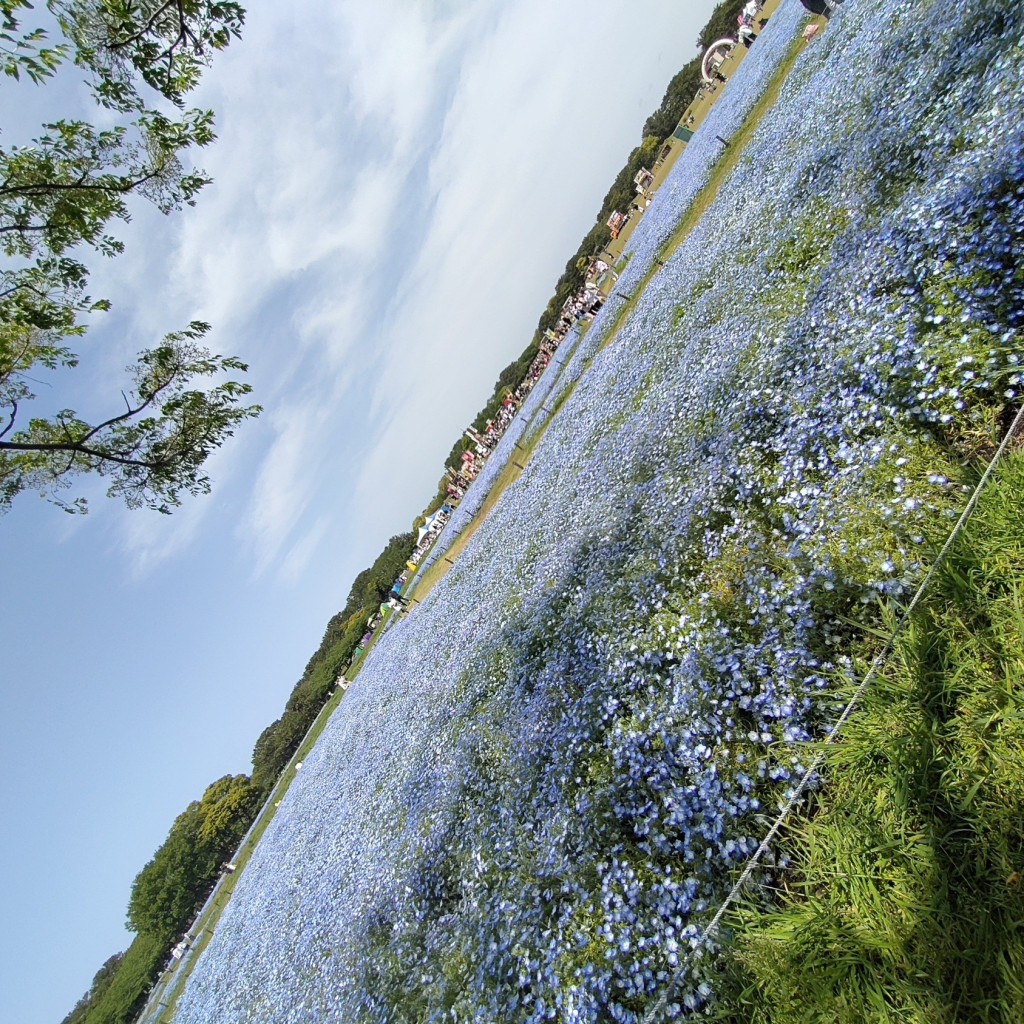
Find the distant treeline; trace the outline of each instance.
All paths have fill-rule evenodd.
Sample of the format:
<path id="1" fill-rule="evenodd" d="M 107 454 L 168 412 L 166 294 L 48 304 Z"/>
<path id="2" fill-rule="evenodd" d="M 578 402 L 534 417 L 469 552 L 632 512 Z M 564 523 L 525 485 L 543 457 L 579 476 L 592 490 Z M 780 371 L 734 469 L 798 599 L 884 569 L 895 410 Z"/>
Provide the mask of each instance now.
<path id="1" fill-rule="evenodd" d="M 358 574 L 352 585 L 345 607 L 329 620 L 320 646 L 310 659 L 299 681 L 293 689 L 281 717 L 265 729 L 257 741 L 253 753 L 253 783 L 268 795 L 279 775 L 328 698 L 341 672 L 350 662 L 356 648 L 367 629 L 368 621 L 387 597 L 396 578 L 402 571 L 415 546 L 415 533 L 409 532 L 392 537 L 371 566 Z"/>
<path id="2" fill-rule="evenodd" d="M 659 106 L 644 122 L 640 144 L 633 149 L 603 200 L 592 227 L 568 261 L 556 284 L 554 293 L 542 313 L 530 344 L 520 357 L 503 370 L 487 403 L 474 420 L 473 427 L 479 431 L 496 413 L 507 393 L 514 390 L 524 380 L 546 330 L 554 328 L 566 300 L 583 286 L 589 262 L 608 246 L 612 238 L 607 222 L 613 211 L 627 211 L 636 198 L 634 179 L 641 168 L 651 168 L 661 148 L 675 130 L 701 84 L 701 61 L 707 46 L 723 36 L 736 36 L 738 17 L 745 5 L 745 0 L 724 0 L 715 9 L 697 39 L 699 55 L 687 63 L 672 79 Z M 460 457 L 473 443 L 464 436 L 456 441 L 445 464 L 457 470 Z"/>
<path id="3" fill-rule="evenodd" d="M 256 818 L 283 769 L 326 702 L 342 669 L 349 663 L 372 614 L 376 612 L 413 550 L 416 535 L 410 532 L 393 537 L 372 565 L 357 575 L 344 608 L 329 620 L 322 640 L 293 689 L 281 717 L 263 731 L 253 750 L 252 775 L 227 776 L 215 782 L 175 820 L 165 841 L 135 879 L 128 904 L 127 923 L 137 936 L 127 950 L 108 959 L 97 973 L 90 988 L 64 1020 L 63 1024 L 128 1024 L 142 1009 L 151 985 L 216 884 L 221 871 Z"/>
<path id="4" fill-rule="evenodd" d="M 143 1009 L 148 992 L 174 947 L 211 892 L 224 865 L 254 821 L 282 771 L 330 695 L 343 668 L 349 664 L 373 614 L 386 597 L 413 550 L 422 515 L 413 523 L 413 531 L 392 537 L 372 565 L 356 575 L 344 607 L 328 621 L 322 641 L 293 688 L 281 716 L 264 730 L 254 745 L 251 775 L 226 776 L 216 781 L 176 819 L 166 839 L 133 882 L 126 923 L 137 935 L 128 949 L 109 958 L 98 971 L 87 991 L 61 1024 L 128 1024 Z M 582 286 L 587 264 L 612 241 L 606 222 L 613 211 L 628 208 L 635 196 L 633 180 L 638 170 L 653 163 L 663 143 L 671 135 L 700 85 L 700 59 L 707 44 L 725 35 L 733 35 L 744 0 L 726 0 L 717 7 L 696 41 L 701 54 L 685 65 L 670 82 L 660 105 L 644 123 L 641 142 L 631 153 L 602 202 L 595 223 L 569 261 L 525 351 L 501 372 L 490 398 L 472 424 L 479 431 L 495 415 L 505 396 L 525 379 L 546 329 L 554 327 L 565 300 Z M 464 436 L 454 446 L 447 462 L 454 467 L 470 443 Z M 444 501 L 444 479 L 423 515 L 429 514 Z"/>

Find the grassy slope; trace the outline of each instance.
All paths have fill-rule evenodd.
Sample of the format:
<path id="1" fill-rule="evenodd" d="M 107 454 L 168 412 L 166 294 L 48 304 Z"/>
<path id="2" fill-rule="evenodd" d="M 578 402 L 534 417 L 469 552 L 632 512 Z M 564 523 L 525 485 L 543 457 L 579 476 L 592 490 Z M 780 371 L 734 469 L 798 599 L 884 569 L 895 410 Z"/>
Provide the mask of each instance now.
<path id="1" fill-rule="evenodd" d="M 827 783 L 792 827 L 783 846 L 793 858 L 791 870 L 780 874 L 777 906 L 766 911 L 750 902 L 732 917 L 733 944 L 719 966 L 726 979 L 715 1018 L 739 1022 L 928 1022 L 1024 1020 L 1024 561 L 1024 452 L 1019 450 L 1005 462 L 900 641 L 896 653 L 827 759 Z M 869 636 L 862 642 L 865 661 L 880 640 Z"/>

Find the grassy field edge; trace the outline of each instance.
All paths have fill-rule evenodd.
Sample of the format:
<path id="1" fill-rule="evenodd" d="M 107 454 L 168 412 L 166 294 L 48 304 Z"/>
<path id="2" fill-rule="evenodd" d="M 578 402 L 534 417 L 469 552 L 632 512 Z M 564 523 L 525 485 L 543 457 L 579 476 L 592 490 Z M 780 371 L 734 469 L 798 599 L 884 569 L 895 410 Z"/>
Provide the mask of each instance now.
<path id="1" fill-rule="evenodd" d="M 715 966 L 719 999 L 712 1015 L 716 1021 L 785 1024 L 812 1022 L 1024 1021 L 1024 515 L 1024 452 L 1018 448 L 1002 465 L 900 639 L 892 657 L 837 743 L 827 750 L 824 784 L 789 824 L 777 854 L 782 864 L 770 889 L 755 890 L 728 920 L 725 949 Z M 868 633 L 860 646 L 861 673 L 882 640 Z M 901 609 L 888 608 L 888 624 L 892 628 Z"/>

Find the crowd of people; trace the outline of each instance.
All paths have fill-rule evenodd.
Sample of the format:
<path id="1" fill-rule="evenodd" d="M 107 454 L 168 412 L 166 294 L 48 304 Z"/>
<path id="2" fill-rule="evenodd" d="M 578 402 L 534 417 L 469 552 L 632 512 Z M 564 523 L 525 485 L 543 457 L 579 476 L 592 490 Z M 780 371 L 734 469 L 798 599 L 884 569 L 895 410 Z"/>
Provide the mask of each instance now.
<path id="1" fill-rule="evenodd" d="M 559 344 L 575 320 L 568 320 L 565 307 L 557 329 L 545 333 L 541 340 L 539 350 L 522 381 L 506 395 L 494 416 L 478 431 L 471 427 L 465 431 L 473 445 L 462 453 L 460 466 L 456 469 L 449 467 L 446 471 L 448 478 L 447 498 L 450 504 L 456 504 L 463 498 L 468 487 L 481 470 L 549 363 Z M 568 324 L 563 330 L 563 322 Z"/>
<path id="2" fill-rule="evenodd" d="M 749 0 L 746 4 L 738 17 L 738 38 L 748 49 L 757 37 L 754 27 L 755 21 L 760 13 L 763 3 L 759 0 Z M 758 27 L 763 29 L 767 21 L 766 17 L 758 21 Z"/>

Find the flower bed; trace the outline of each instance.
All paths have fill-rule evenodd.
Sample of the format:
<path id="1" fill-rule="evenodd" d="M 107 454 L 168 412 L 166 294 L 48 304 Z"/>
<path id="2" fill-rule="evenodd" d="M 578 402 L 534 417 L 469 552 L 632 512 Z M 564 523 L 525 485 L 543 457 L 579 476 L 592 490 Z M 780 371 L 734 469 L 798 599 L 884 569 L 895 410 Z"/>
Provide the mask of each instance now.
<path id="1" fill-rule="evenodd" d="M 1006 0 L 939 5 L 859 0 L 845 4 L 805 54 L 714 205 L 643 294 L 612 345 L 599 352 L 543 438 L 536 457 L 471 539 L 455 566 L 408 619 L 380 640 L 266 832 L 185 992 L 176 1022 L 637 1021 L 664 986 L 802 766 L 805 740 L 822 734 L 837 714 L 835 689 L 848 676 L 851 623 L 873 621 L 880 599 L 904 593 L 962 499 L 962 450 L 987 451 L 1007 406 L 1020 401 L 1024 136 L 1017 119 L 1024 10 Z M 635 244 L 637 272 L 683 210 L 655 203 Z M 670 195 L 692 196 L 707 168 L 679 166 Z M 695 977 L 677 996 L 685 1009 L 712 998 L 711 980 Z M 754 78 L 758 50 L 770 66 L 771 23 L 742 67 Z M 737 76 L 715 109 L 752 102 Z M 798 31 L 797 0 L 789 0 L 772 21 Z M 580 349 L 600 342 L 600 317 Z"/>

